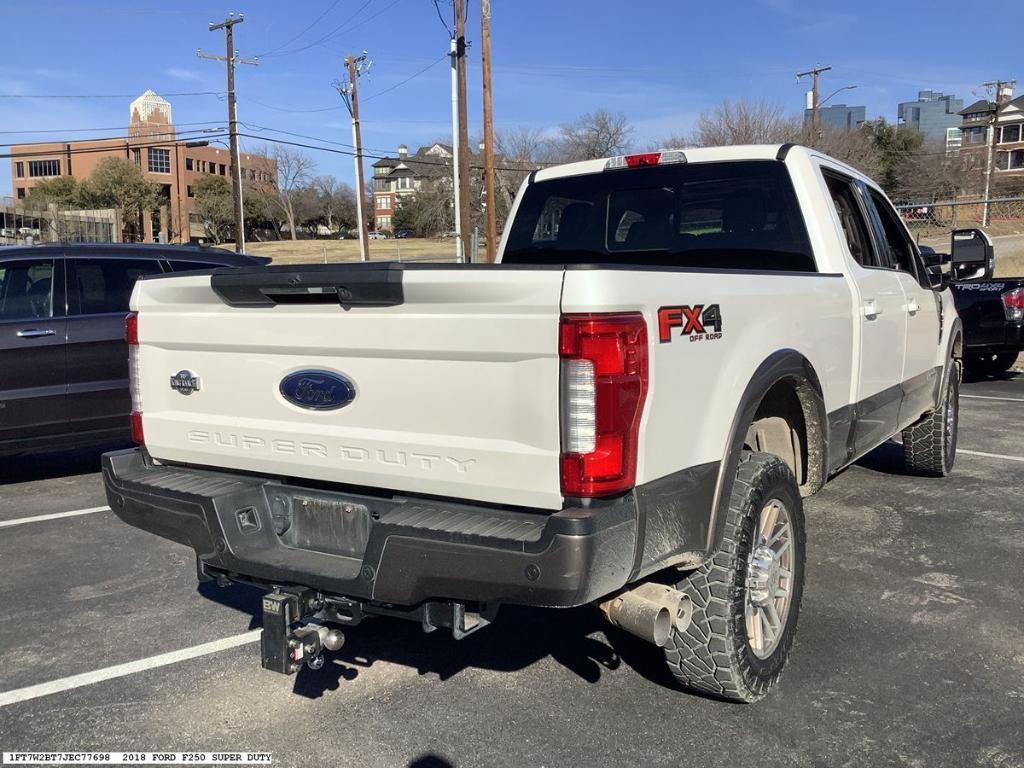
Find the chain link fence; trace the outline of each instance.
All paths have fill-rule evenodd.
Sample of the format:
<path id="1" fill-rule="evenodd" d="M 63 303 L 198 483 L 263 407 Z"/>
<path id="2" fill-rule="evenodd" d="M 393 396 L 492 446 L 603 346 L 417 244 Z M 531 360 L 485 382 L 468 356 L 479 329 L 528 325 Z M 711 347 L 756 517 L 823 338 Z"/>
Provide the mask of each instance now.
<path id="1" fill-rule="evenodd" d="M 939 201 L 924 199 L 896 201 L 896 207 L 912 232 L 923 238 L 949 232 L 954 229 L 976 227 L 981 227 L 986 218 L 986 207 L 988 211 L 986 228 L 1000 234 L 1009 234 L 1024 231 L 1024 197 L 998 197 L 986 199 L 973 199 L 950 201 Z"/>
<path id="2" fill-rule="evenodd" d="M 32 204 L 25 200 L 20 200 L 9 197 L 0 197 L 0 245 L 26 245 L 40 243 L 67 242 L 119 242 L 121 238 L 120 218 L 114 209 L 78 210 L 52 204 Z"/>

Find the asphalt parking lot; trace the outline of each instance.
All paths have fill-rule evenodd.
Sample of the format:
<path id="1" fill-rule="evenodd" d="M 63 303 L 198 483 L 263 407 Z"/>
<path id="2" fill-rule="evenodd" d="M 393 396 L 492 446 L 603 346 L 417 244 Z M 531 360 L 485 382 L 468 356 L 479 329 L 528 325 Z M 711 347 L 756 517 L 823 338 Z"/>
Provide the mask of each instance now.
<path id="1" fill-rule="evenodd" d="M 50 515 L 104 506 L 97 452 L 4 461 L 0 470 L 0 571 L 4 578 L 0 649 L 0 750 L 174 750 L 270 751 L 279 765 L 404 766 L 728 765 L 733 766 L 1024 766 L 1024 440 L 1024 374 L 963 386 L 959 456 L 953 477 L 928 481 L 900 474 L 900 446 L 887 444 L 838 477 L 808 504 L 808 579 L 794 654 L 782 684 L 767 701 L 751 706 L 725 704 L 672 689 L 657 650 L 606 627 L 592 608 L 565 612 L 505 609 L 495 625 L 460 642 L 397 620 L 378 619 L 350 630 L 345 647 L 321 670 L 287 678 L 261 670 L 258 655 L 258 591 L 196 584 L 191 551 L 128 527 L 104 510 L 60 517 Z M 128 673 L 106 680 L 103 669 L 138 661 Z M 170 663 L 165 654 L 185 649 L 194 657 Z"/>

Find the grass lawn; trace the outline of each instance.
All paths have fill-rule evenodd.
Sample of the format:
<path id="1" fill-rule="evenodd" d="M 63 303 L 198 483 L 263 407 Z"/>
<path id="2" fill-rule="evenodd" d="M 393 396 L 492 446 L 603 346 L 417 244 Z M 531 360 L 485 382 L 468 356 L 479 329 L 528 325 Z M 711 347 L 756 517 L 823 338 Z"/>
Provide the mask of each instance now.
<path id="1" fill-rule="evenodd" d="M 246 252 L 254 255 L 271 257 L 274 264 L 306 263 L 324 263 L 358 261 L 360 257 L 358 240 L 310 239 L 308 240 L 259 242 L 253 241 L 246 242 Z M 451 239 L 406 238 L 402 239 L 389 238 L 385 240 L 369 240 L 370 260 L 397 260 L 414 259 L 446 261 L 454 259 L 455 240 Z M 233 243 L 224 243 L 221 247 L 232 249 Z"/>

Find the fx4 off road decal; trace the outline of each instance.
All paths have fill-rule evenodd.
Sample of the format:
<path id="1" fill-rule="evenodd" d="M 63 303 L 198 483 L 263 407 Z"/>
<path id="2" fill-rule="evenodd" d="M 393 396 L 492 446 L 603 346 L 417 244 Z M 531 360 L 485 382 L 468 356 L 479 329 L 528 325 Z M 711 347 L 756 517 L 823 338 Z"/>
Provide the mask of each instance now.
<path id="1" fill-rule="evenodd" d="M 722 335 L 722 316 L 718 303 L 707 305 L 693 305 L 665 306 L 658 309 L 659 341 L 663 343 L 672 341 L 672 328 L 682 327 L 681 336 L 687 336 L 691 342 L 720 339 Z"/>

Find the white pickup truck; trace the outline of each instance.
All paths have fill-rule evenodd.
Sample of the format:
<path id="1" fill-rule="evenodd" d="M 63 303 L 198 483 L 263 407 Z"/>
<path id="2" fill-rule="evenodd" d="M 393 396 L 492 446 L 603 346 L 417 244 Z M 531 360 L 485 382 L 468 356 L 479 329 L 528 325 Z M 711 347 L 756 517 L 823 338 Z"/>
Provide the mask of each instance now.
<path id="1" fill-rule="evenodd" d="M 323 664 L 322 650 L 339 648 L 344 627 L 374 615 L 404 616 L 460 636 L 491 623 L 500 604 L 566 607 L 596 602 L 614 624 L 662 646 L 669 667 L 683 685 L 720 697 L 748 702 L 764 695 L 779 677 L 793 641 L 804 578 L 805 531 L 801 500 L 859 457 L 901 432 L 908 471 L 938 477 L 951 471 L 956 449 L 961 329 L 944 276 L 930 274 L 894 208 L 875 184 L 853 169 L 807 148 L 785 145 L 664 151 L 570 164 L 533 172 L 517 194 L 496 265 L 382 263 L 244 268 L 143 279 L 135 288 L 127 330 L 131 359 L 135 448 L 103 457 L 109 505 L 123 521 L 194 548 L 200 578 L 263 585 L 263 666 L 286 673 Z"/>

